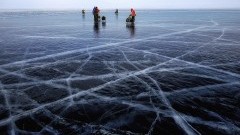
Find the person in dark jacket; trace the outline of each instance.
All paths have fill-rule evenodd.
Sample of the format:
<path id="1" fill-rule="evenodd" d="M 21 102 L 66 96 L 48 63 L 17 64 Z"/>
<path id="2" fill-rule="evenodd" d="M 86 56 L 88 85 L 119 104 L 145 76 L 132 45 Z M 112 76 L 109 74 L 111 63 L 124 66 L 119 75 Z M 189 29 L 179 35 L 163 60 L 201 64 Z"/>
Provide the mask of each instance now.
<path id="1" fill-rule="evenodd" d="M 83 16 L 85 14 L 85 10 L 83 8 L 82 12 Z"/>
<path id="2" fill-rule="evenodd" d="M 99 18 L 100 9 L 99 11 L 98 7 L 94 7 L 93 12 L 94 18 L 94 22 L 98 22 Z"/>
<path id="3" fill-rule="evenodd" d="M 116 9 L 115 14 L 118 14 L 118 9 Z"/>

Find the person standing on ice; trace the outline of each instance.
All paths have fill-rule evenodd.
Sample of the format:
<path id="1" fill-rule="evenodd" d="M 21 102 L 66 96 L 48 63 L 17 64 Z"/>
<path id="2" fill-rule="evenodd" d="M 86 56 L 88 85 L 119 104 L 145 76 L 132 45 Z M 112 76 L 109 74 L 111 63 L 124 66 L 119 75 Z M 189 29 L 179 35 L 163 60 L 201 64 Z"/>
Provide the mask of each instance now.
<path id="1" fill-rule="evenodd" d="M 118 14 L 118 9 L 116 9 L 115 14 Z"/>
<path id="2" fill-rule="evenodd" d="M 131 12 L 132 22 L 135 22 L 136 11 L 132 8 L 131 7 Z"/>
<path id="3" fill-rule="evenodd" d="M 98 7 L 94 7 L 93 12 L 94 17 L 94 21 L 95 23 L 98 22 L 99 18 L 99 14 L 100 10 L 99 11 Z"/>
<path id="4" fill-rule="evenodd" d="M 82 13 L 84 16 L 85 14 L 85 10 L 83 8 Z"/>

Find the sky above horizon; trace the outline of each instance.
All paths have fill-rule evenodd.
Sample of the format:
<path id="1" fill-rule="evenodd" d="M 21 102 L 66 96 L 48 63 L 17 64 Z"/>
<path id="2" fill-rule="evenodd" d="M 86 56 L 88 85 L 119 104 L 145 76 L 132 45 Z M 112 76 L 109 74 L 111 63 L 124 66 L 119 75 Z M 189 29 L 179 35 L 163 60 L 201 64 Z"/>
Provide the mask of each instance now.
<path id="1" fill-rule="evenodd" d="M 115 8 L 123 9 L 127 9 L 133 7 L 133 8 L 146 9 L 221 9 L 228 8 L 240 9 L 240 0 L 0 0 L 0 9 L 84 9 L 90 9 L 94 6 L 97 6 L 102 9 L 117 9 Z"/>

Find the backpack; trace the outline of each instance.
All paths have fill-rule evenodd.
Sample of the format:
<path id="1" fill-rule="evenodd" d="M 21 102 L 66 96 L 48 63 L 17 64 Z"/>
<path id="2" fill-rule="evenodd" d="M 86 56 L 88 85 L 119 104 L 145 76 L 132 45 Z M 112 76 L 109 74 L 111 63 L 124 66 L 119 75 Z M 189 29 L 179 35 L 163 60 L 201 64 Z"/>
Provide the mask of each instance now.
<path id="1" fill-rule="evenodd" d="M 96 8 L 95 6 L 92 11 L 93 14 L 95 14 Z"/>

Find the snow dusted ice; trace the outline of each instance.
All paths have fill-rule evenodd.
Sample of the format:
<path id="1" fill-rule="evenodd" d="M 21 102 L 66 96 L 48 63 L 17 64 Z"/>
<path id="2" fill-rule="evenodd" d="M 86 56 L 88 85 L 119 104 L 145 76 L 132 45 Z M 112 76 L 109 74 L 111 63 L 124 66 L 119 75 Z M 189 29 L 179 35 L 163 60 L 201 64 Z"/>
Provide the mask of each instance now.
<path id="1" fill-rule="evenodd" d="M 137 11 L 136 26 L 126 26 L 125 20 L 129 13 L 121 10 L 117 17 L 113 11 L 101 12 L 108 19 L 106 24 L 94 25 L 92 13 L 88 11 L 84 17 L 80 11 L 42 11 L 0 12 L 0 128 L 0 134 L 19 135 L 62 135 L 85 134 L 118 134 L 122 135 L 143 134 L 178 134 L 199 135 L 197 134 L 225 135 L 240 134 L 240 18 L 240 11 L 177 11 Z"/>

